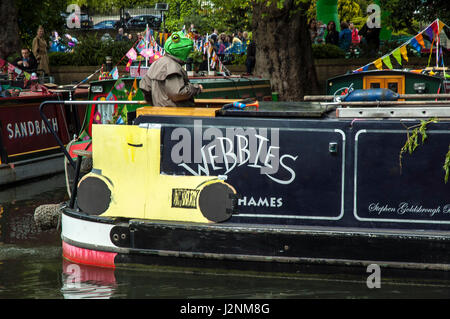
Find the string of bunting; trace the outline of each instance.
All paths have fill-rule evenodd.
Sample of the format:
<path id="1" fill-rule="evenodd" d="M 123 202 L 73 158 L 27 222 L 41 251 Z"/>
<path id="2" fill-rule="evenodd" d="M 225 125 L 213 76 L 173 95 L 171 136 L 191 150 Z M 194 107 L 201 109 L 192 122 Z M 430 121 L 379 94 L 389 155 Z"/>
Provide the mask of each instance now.
<path id="1" fill-rule="evenodd" d="M 430 52 L 430 57 L 429 62 L 430 62 L 433 45 L 439 43 L 439 34 L 444 27 L 448 27 L 447 25 L 438 19 L 436 19 L 422 31 L 403 44 L 387 54 L 370 63 L 363 66 L 353 71 L 353 73 L 367 71 L 372 64 L 377 70 L 382 70 L 384 65 L 389 69 L 393 69 L 391 58 L 392 55 L 396 61 L 401 67 L 402 63 L 402 60 L 408 61 L 407 49 L 406 46 L 411 45 L 414 49 L 420 53 L 422 49 L 426 48 L 423 35 L 424 33 L 432 42 Z M 437 60 L 441 58 L 442 65 L 443 63 L 442 47 L 436 55 Z"/>

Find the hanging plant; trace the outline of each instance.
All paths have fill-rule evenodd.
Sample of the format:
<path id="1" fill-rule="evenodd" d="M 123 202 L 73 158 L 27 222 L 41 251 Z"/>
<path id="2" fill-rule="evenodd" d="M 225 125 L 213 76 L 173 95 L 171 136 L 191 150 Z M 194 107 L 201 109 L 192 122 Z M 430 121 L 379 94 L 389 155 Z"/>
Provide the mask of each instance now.
<path id="1" fill-rule="evenodd" d="M 438 121 L 435 117 L 427 120 L 422 120 L 420 124 L 414 125 L 406 128 L 407 132 L 407 138 L 405 143 L 401 149 L 399 154 L 399 158 L 400 174 L 402 169 L 402 164 L 403 154 L 407 153 L 412 154 L 421 143 L 423 145 L 428 136 L 426 131 L 427 129 L 427 125 L 431 123 L 437 123 Z M 450 173 L 450 144 L 449 149 L 445 157 L 443 168 L 445 172 L 444 180 L 447 184 Z M 420 136 L 421 137 L 420 144 L 419 141 Z M 413 130 L 410 132 L 411 128 Z"/>
<path id="2" fill-rule="evenodd" d="M 445 184 L 446 182 L 447 184 L 450 173 L 450 143 L 449 145 L 449 149 L 445 157 L 444 165 L 443 168 L 445 172 L 445 178 L 444 176 Z"/>

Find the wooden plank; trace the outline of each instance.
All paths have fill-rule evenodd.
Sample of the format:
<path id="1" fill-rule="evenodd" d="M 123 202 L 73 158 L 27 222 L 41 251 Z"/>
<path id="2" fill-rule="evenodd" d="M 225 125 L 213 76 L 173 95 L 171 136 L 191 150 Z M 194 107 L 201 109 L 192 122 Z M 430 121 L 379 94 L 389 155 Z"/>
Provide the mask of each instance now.
<path id="1" fill-rule="evenodd" d="M 243 99 L 196 99 L 194 100 L 196 104 L 220 104 L 222 105 L 235 102 L 242 100 Z"/>
<path id="2" fill-rule="evenodd" d="M 143 107 L 136 110 L 136 116 L 147 115 L 154 115 L 177 116 L 187 116 L 208 117 L 215 117 L 217 109 L 218 110 L 222 108 L 202 108 L 180 107 Z"/>
<path id="3" fill-rule="evenodd" d="M 89 151 L 80 149 L 76 149 L 74 150 L 73 151 L 73 152 L 75 155 L 88 157 L 92 157 L 92 151 Z"/>

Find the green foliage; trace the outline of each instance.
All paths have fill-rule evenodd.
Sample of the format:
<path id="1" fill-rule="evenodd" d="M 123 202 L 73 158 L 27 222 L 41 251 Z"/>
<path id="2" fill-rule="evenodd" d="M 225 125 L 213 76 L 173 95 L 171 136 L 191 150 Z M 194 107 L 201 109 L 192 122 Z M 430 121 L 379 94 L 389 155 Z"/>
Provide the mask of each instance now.
<path id="1" fill-rule="evenodd" d="M 48 54 L 49 58 L 50 65 L 55 66 L 62 66 L 73 65 L 73 55 L 72 53 L 56 52 L 51 52 Z"/>
<path id="2" fill-rule="evenodd" d="M 338 10 L 339 18 L 341 22 L 343 21 L 350 22 L 354 19 L 362 16 L 362 13 L 358 1 L 352 0 L 338 0 Z"/>
<path id="3" fill-rule="evenodd" d="M 312 47 L 314 59 L 324 59 L 339 58 L 343 58 L 345 57 L 345 53 L 342 49 L 335 45 L 329 44 L 313 44 Z"/>
<path id="4" fill-rule="evenodd" d="M 245 65 L 245 63 L 247 56 L 244 54 L 232 54 L 232 64 L 235 65 Z"/>
<path id="5" fill-rule="evenodd" d="M 203 61 L 203 53 L 195 50 L 190 53 L 189 58 L 191 58 L 194 64 L 201 64 Z"/>
<path id="6" fill-rule="evenodd" d="M 445 172 L 445 176 L 444 179 L 445 183 L 447 183 L 449 178 L 450 172 L 450 143 L 449 145 L 449 149 L 445 157 L 444 164 L 443 168 Z"/>
<path id="7" fill-rule="evenodd" d="M 419 145 L 419 138 L 421 137 L 420 143 L 423 145 L 428 136 L 426 131 L 427 127 L 430 123 L 437 123 L 438 121 L 435 117 L 427 120 L 422 120 L 421 123 L 410 127 L 406 127 L 407 131 L 407 138 L 405 143 L 401 149 L 399 155 L 399 159 L 400 171 L 402 167 L 403 154 L 407 153 L 411 155 L 415 151 Z M 411 128 L 412 130 L 410 134 Z M 447 163 L 447 157 L 446 160 Z M 445 164 L 444 167 L 445 170 Z"/>
<path id="8" fill-rule="evenodd" d="M 36 34 L 38 26 L 40 25 L 44 26 L 46 38 L 48 38 L 52 30 L 62 30 L 62 26 L 64 25 L 64 20 L 59 13 L 64 12 L 67 6 L 66 0 L 44 0 L 40 1 L 18 0 L 14 1 L 18 12 L 17 19 L 18 17 L 19 35 L 24 46 L 31 48 L 32 41 Z"/>

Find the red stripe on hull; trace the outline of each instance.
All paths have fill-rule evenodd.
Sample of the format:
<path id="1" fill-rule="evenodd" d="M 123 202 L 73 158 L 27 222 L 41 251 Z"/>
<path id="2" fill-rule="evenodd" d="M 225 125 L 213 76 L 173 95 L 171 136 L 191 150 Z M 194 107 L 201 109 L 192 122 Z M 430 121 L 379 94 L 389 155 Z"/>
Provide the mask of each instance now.
<path id="1" fill-rule="evenodd" d="M 83 248 L 77 247 L 70 245 L 63 241 L 62 243 L 63 253 L 63 257 L 67 259 L 72 262 L 82 264 L 96 266 L 98 267 L 115 268 L 114 260 L 117 253 L 97 251 Z"/>

